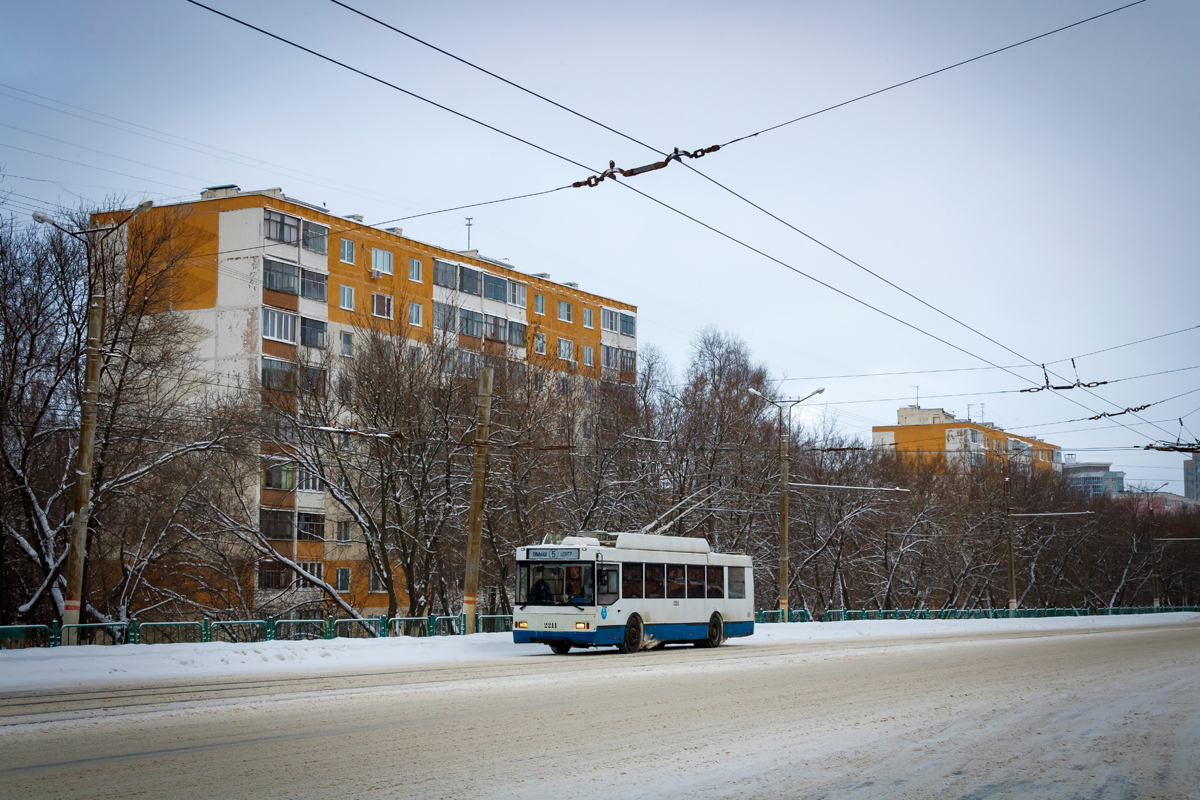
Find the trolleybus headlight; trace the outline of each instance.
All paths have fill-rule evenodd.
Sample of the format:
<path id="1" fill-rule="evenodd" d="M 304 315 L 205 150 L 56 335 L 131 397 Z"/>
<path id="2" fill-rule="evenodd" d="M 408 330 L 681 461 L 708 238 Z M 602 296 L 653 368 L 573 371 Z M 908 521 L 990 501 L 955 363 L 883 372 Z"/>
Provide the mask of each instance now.
<path id="1" fill-rule="evenodd" d="M 587 622 L 576 622 L 575 627 L 579 630 L 585 630 L 589 627 Z"/>

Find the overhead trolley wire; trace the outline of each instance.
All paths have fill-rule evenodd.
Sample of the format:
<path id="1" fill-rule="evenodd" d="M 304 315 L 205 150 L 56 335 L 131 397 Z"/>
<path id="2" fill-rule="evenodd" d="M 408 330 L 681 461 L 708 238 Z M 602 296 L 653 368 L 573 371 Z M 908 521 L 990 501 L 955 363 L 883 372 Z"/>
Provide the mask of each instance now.
<path id="1" fill-rule="evenodd" d="M 590 171 L 595 172 L 592 168 L 568 157 L 550 150 L 509 132 L 505 131 L 471 116 L 424 97 L 404 88 L 324 54 L 208 6 L 195 0 L 185 0 L 189 3 L 288 45 L 296 48 L 414 98 L 466 120 L 475 123 L 492 131 L 558 159 Z M 1003 369 L 1018 378 L 1032 383 L 1036 382 L 1004 368 L 981 356 L 977 355 L 911 323 L 905 321 L 873 305 L 812 276 L 793 266 L 760 250 L 730 234 L 728 234 L 665 202 L 657 199 L 626 183 L 618 181 L 621 185 L 645 198 L 670 210 L 713 232 L 819 284 L 901 324 L 994 367 Z M 1033 364 L 1037 363 L 1001 344 L 927 303 L 888 281 L 892 285 L 926 305 L 1001 347 Z M 819 243 L 826 248 L 866 271 L 871 272 L 829 246 Z M 1068 397 L 1069 401 L 1089 411 L 1095 412 L 1075 399 Z M 707 176 L 703 176 L 715 184 L 740 197 L 741 196 Z M 1118 425 L 1136 433 L 1119 421 L 1113 420 Z"/>
<path id="2" fill-rule="evenodd" d="M 738 198 L 825 249 L 941 315 L 1035 366 L 1037 362 L 1019 353 L 950 314 L 938 308 L 834 248 L 795 226 L 722 183 L 686 163 L 686 167 L 715 185 Z M 1123 6 L 989 52 L 853 99 L 731 141 L 728 145 L 749 138 L 849 104 L 984 58 L 1060 32 L 1145 2 L 1145 0 L 1136 0 Z M 417 42 L 529 94 L 651 150 L 659 154 L 664 152 L 626 134 L 488 70 L 348 5 L 340 0 L 330 0 L 337 5 Z M 621 185 L 689 219 L 790 269 L 891 318 L 928 335 L 965 353 L 1036 385 L 1036 382 L 973 354 L 896 317 L 833 287 L 727 234 L 627 184 Z M 664 162 L 635 170 L 617 170 L 610 161 L 610 169 L 599 174 L 599 181 L 611 176 L 616 181 L 617 173 L 627 176 L 652 168 L 664 167 L 671 159 L 678 160 L 680 152 L 677 148 L 675 153 Z M 1069 401 L 1089 411 L 1098 413 L 1072 398 L 1068 397 Z M 1094 397 L 1117 407 L 1117 404 L 1088 391 Z M 701 155 L 722 145 L 692 154 L 683 153 L 690 156 Z M 592 182 L 597 176 L 593 175 L 585 185 L 594 186 L 600 181 Z M 1124 426 L 1121 422 L 1113 420 L 1116 424 Z M 574 186 L 582 185 L 577 181 Z"/>

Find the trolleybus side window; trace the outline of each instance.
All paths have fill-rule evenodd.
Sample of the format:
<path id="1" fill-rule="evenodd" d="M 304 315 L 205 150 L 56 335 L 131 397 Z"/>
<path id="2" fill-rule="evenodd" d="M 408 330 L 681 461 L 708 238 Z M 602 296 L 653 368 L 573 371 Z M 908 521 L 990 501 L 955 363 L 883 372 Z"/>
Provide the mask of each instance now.
<path id="1" fill-rule="evenodd" d="M 729 576 L 728 583 L 728 587 L 729 591 L 728 595 L 730 599 L 743 599 L 746 597 L 745 576 L 745 568 L 729 566 L 728 571 Z"/>
<path id="2" fill-rule="evenodd" d="M 723 599 L 725 595 L 724 588 L 724 568 L 720 566 L 711 565 L 707 567 L 707 597 L 710 599 Z"/>
<path id="3" fill-rule="evenodd" d="M 597 586 L 597 599 L 600 605 L 609 605 L 615 602 L 619 596 L 619 566 L 615 565 L 598 565 Z"/>
<path id="4" fill-rule="evenodd" d="M 667 598 L 686 598 L 685 579 L 685 569 L 684 565 L 678 564 L 666 564 L 667 588 Z"/>
<path id="5" fill-rule="evenodd" d="M 704 599 L 706 594 L 705 589 L 705 566 L 701 565 L 689 565 L 686 567 L 687 585 L 687 597 L 693 599 Z"/>
<path id="6" fill-rule="evenodd" d="M 639 563 L 624 563 L 622 566 L 622 596 L 626 598 L 643 598 L 643 564 Z"/>
<path id="7" fill-rule="evenodd" d="M 645 564 L 645 598 L 665 598 L 664 564 Z"/>

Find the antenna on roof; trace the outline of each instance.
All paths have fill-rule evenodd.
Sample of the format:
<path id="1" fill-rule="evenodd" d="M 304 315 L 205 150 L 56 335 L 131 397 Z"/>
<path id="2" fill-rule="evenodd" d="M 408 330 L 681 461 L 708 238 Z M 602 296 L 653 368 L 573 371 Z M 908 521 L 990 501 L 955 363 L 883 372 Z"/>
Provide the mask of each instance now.
<path id="1" fill-rule="evenodd" d="M 467 250 L 471 250 L 471 230 L 473 217 L 466 217 L 467 239 Z"/>

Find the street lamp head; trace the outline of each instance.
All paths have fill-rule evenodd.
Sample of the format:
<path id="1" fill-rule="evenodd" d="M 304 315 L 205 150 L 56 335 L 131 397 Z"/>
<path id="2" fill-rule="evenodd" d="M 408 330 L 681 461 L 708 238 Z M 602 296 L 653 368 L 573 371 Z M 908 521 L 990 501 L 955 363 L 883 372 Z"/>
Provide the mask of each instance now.
<path id="1" fill-rule="evenodd" d="M 146 211 L 153 207 L 153 201 L 149 200 L 146 200 L 141 203 L 133 210 L 132 215 L 137 215 Z"/>
<path id="2" fill-rule="evenodd" d="M 821 394 L 825 391 L 825 387 L 820 387 L 812 394 Z"/>
<path id="3" fill-rule="evenodd" d="M 753 395 L 761 398 L 763 395 L 753 387 L 749 387 L 748 392 Z M 35 216 L 36 219 L 36 213 Z"/>
<path id="4" fill-rule="evenodd" d="M 32 213 L 32 218 L 35 223 L 44 224 L 53 224 L 53 218 L 46 214 L 40 211 L 36 211 Z"/>

